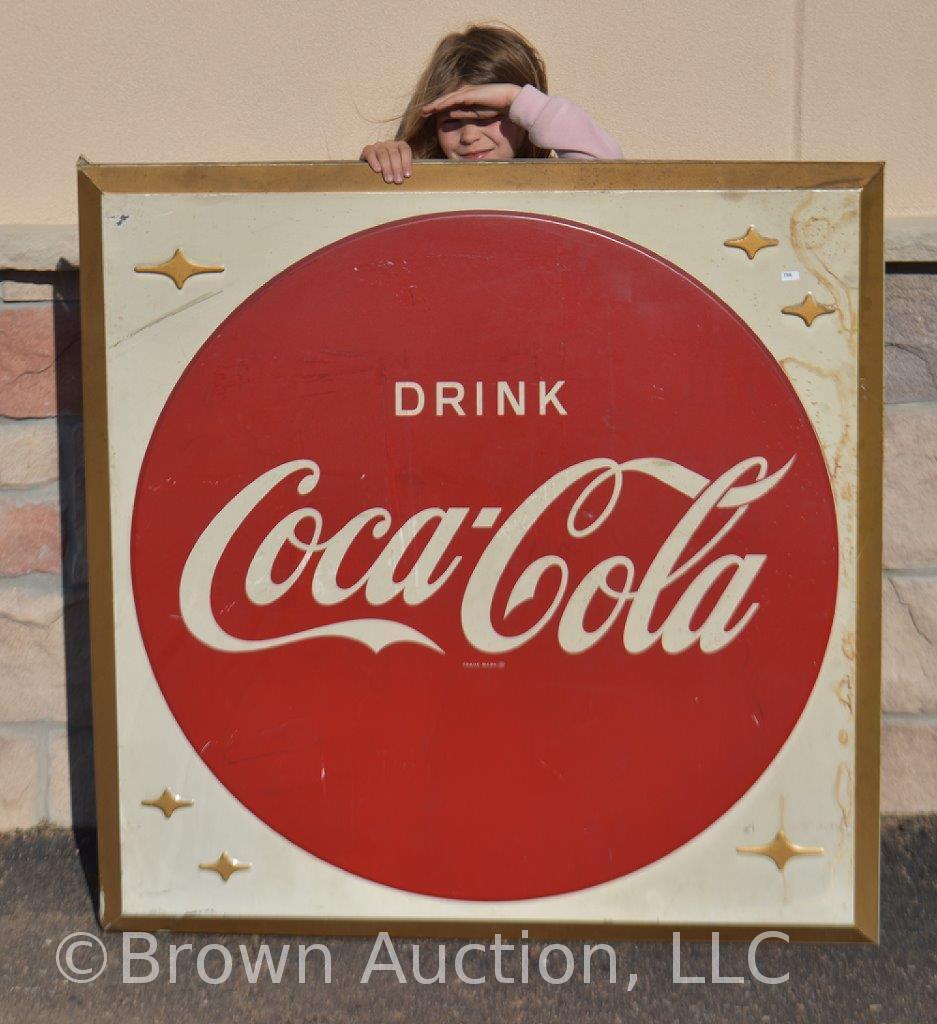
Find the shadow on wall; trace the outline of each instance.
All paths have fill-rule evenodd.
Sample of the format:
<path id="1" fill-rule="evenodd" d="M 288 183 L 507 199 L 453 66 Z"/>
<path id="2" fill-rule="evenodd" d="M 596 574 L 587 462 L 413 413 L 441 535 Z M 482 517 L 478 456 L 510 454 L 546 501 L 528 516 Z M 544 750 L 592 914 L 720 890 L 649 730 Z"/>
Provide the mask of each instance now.
<path id="1" fill-rule="evenodd" d="M 96 912 L 99 892 L 98 879 L 89 630 L 88 575 L 85 522 L 85 502 L 81 391 L 80 324 L 76 267 L 61 259 L 53 276 L 53 324 L 56 366 L 56 394 L 58 449 L 60 529 L 62 551 L 63 622 L 69 779 L 70 821 L 88 889 Z"/>

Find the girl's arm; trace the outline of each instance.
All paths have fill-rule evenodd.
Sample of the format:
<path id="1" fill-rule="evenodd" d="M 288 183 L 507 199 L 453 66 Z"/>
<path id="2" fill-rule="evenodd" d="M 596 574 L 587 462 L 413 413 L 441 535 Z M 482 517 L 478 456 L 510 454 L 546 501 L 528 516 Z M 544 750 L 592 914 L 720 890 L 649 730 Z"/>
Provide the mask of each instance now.
<path id="1" fill-rule="evenodd" d="M 512 102 L 508 112 L 511 121 L 525 129 L 534 145 L 547 150 L 553 149 L 561 159 L 600 160 L 623 159 L 623 154 L 617 143 L 593 121 L 584 110 L 565 98 L 546 95 L 528 83 Z"/>

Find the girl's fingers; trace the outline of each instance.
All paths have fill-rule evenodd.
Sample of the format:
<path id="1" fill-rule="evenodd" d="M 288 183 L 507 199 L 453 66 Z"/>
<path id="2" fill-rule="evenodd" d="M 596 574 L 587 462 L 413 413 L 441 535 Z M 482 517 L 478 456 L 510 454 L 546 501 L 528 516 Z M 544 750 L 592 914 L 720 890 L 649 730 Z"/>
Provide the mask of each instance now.
<path id="1" fill-rule="evenodd" d="M 466 88 L 442 96 L 421 108 L 421 116 L 427 117 L 434 113 L 445 110 L 448 116 L 461 119 L 474 119 L 499 115 L 504 108 L 492 106 L 492 95 L 490 89 L 487 93 L 484 89 Z"/>
<path id="2" fill-rule="evenodd" d="M 369 147 L 370 152 L 368 162 L 372 169 L 377 172 L 382 174 L 386 178 L 385 158 L 382 143 L 376 143 Z"/>
<path id="3" fill-rule="evenodd" d="M 393 181 L 396 183 L 402 183 L 403 179 L 403 165 L 400 150 L 398 146 L 389 147 L 390 164 L 392 169 Z"/>
<path id="4" fill-rule="evenodd" d="M 385 183 L 402 183 L 404 177 L 409 177 L 412 171 L 412 153 L 409 145 L 405 142 L 392 141 L 390 142 L 381 142 L 367 146 L 362 152 L 360 159 L 366 160 L 372 170 L 382 174 Z"/>
<path id="5" fill-rule="evenodd" d="M 383 169 L 378 151 L 378 146 L 374 145 L 368 145 L 362 152 L 360 159 L 366 160 L 369 166 L 374 172 L 381 173 Z"/>
<path id="6" fill-rule="evenodd" d="M 393 170 L 389 150 L 386 145 L 381 145 L 378 152 L 382 173 L 385 183 L 393 183 Z"/>
<path id="7" fill-rule="evenodd" d="M 474 90 L 464 88 L 444 95 L 425 105 L 420 109 L 425 115 L 440 110 L 444 109 L 466 99 Z"/>

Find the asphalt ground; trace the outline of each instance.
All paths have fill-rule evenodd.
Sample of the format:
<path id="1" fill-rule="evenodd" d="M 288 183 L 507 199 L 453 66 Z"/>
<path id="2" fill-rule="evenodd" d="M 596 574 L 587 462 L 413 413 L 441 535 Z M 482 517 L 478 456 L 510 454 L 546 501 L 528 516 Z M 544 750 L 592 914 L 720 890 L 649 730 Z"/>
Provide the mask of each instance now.
<path id="1" fill-rule="evenodd" d="M 885 820 L 882 837 L 882 934 L 880 946 L 765 943 L 758 953 L 758 966 L 765 975 L 790 974 L 787 983 L 769 985 L 750 980 L 746 943 L 726 943 L 721 946 L 721 974 L 747 977 L 745 984 L 673 984 L 671 943 L 615 943 L 619 978 L 611 984 L 603 955 L 595 955 L 591 984 L 583 979 L 583 943 L 569 942 L 576 971 L 566 984 L 550 985 L 541 978 L 536 965 L 543 943 L 530 943 L 529 983 L 521 983 L 518 953 L 504 954 L 502 973 L 518 978 L 512 985 L 494 980 L 492 953 L 473 951 L 464 960 L 464 974 L 489 974 L 485 983 L 473 986 L 457 979 L 453 965 L 462 940 L 445 943 L 446 983 L 422 985 L 412 979 L 412 940 L 397 940 L 395 947 L 408 981 L 402 985 L 392 972 L 374 972 L 367 984 L 360 982 L 375 940 L 160 934 L 154 956 L 160 972 L 152 981 L 123 982 L 122 935 L 101 933 L 95 919 L 95 834 L 46 829 L 0 835 L 0 1022 L 182 1022 L 387 1022 L 393 1024 L 432 1022 L 607 1022 L 790 1024 L 928 1024 L 937 1023 L 937 816 Z M 56 967 L 56 952 L 63 938 L 84 931 L 103 941 L 109 965 L 96 980 L 85 983 L 67 982 Z M 241 947 L 253 963 L 264 940 L 276 964 L 284 956 L 284 972 L 278 984 L 265 971 L 253 985 L 244 971 Z M 321 955 L 310 954 L 305 982 L 300 981 L 298 945 L 325 940 L 332 957 L 332 983 L 323 982 Z M 683 947 L 682 974 L 708 974 L 712 951 L 706 943 Z M 203 974 L 217 978 L 225 969 L 224 954 L 204 947 L 220 942 L 232 955 L 230 980 L 213 985 L 200 978 L 195 959 L 204 949 Z M 424 975 L 436 973 L 437 941 L 418 942 Z M 90 970 L 101 950 L 89 946 L 76 950 L 71 961 L 80 970 Z M 169 979 L 169 944 L 192 943 L 194 950 L 180 953 L 175 983 Z M 563 973 L 564 957 L 554 952 L 547 963 L 556 977 Z M 129 968 L 138 977 L 154 970 L 147 961 L 134 961 Z M 628 992 L 630 974 L 638 976 Z"/>

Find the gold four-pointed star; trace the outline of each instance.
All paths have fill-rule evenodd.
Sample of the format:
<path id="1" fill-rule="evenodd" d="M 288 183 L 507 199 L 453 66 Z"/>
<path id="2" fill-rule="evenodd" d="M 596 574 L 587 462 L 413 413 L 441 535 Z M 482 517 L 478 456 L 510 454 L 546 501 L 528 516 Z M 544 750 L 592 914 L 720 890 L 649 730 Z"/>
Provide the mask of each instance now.
<path id="1" fill-rule="evenodd" d="M 809 291 L 801 304 L 784 307 L 781 313 L 800 317 L 807 327 L 811 326 L 817 317 L 836 312 L 836 306 L 818 303 Z"/>
<path id="2" fill-rule="evenodd" d="M 737 852 L 741 854 L 751 854 L 765 856 L 772 860 L 779 870 L 783 870 L 785 866 L 791 859 L 801 856 L 819 856 L 825 853 L 823 847 L 814 847 L 802 846 L 791 842 L 782 827 L 769 843 L 759 846 L 743 846 L 737 847 Z"/>
<path id="3" fill-rule="evenodd" d="M 762 249 L 778 245 L 778 239 L 762 236 L 752 224 L 743 236 L 725 241 L 724 246 L 741 249 L 746 252 L 749 260 L 753 260 Z"/>
<path id="4" fill-rule="evenodd" d="M 235 872 L 251 869 L 252 864 L 246 862 L 242 862 L 231 856 L 227 851 L 223 851 L 219 858 L 213 862 L 199 864 L 199 868 L 205 870 L 211 870 L 217 872 L 226 883 Z"/>
<path id="5" fill-rule="evenodd" d="M 194 805 L 194 801 L 182 798 L 179 794 L 175 794 L 167 787 L 159 797 L 141 801 L 142 806 L 149 806 L 159 808 L 167 819 L 178 809 L 185 807 L 190 807 Z"/>
<path id="6" fill-rule="evenodd" d="M 134 267 L 135 273 L 146 274 L 156 274 L 166 276 L 173 280 L 177 288 L 181 290 L 186 281 L 191 277 L 199 274 L 218 273 L 223 271 L 225 267 L 218 265 L 203 265 L 197 264 L 187 258 L 178 247 L 172 257 L 160 264 L 144 265 L 138 265 Z"/>

